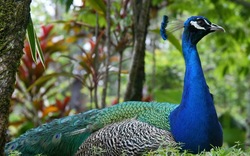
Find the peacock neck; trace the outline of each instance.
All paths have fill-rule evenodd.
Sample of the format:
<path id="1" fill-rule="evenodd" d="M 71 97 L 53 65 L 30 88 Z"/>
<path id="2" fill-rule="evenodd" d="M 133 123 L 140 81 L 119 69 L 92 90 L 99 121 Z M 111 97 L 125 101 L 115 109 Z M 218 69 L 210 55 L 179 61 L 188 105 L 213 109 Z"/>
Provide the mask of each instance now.
<path id="1" fill-rule="evenodd" d="M 209 105 L 213 104 L 213 101 L 208 88 L 204 75 L 201 64 L 196 45 L 190 40 L 189 36 L 185 36 L 185 32 L 182 39 L 183 43 L 182 46 L 183 54 L 185 61 L 186 68 L 184 81 L 184 85 L 182 98 L 181 105 L 182 106 L 186 108 L 191 108 L 201 106 L 204 108 L 205 106 L 203 105 Z M 204 97 L 206 98 L 204 101 Z"/>
<path id="2" fill-rule="evenodd" d="M 184 82 L 184 86 L 181 104 L 170 114 L 170 122 L 171 132 L 174 137 L 175 141 L 183 143 L 183 149 L 186 149 L 196 153 L 201 149 L 211 150 L 211 144 L 215 146 L 222 146 L 222 132 L 220 124 L 219 124 L 212 97 L 209 91 L 203 72 L 199 56 L 197 51 L 196 44 L 192 43 L 188 35 L 184 31 L 183 39 L 182 48 L 185 61 L 186 67 Z"/>

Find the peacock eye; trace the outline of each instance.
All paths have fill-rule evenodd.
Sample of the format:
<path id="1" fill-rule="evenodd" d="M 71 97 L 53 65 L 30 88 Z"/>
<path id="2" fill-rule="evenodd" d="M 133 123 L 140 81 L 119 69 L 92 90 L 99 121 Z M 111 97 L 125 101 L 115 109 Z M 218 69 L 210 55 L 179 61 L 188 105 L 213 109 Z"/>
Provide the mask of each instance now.
<path id="1" fill-rule="evenodd" d="M 11 145 L 8 147 L 9 152 L 10 151 L 12 151 L 16 149 L 17 145 L 17 143 L 15 143 Z"/>
<path id="2" fill-rule="evenodd" d="M 62 133 L 55 133 L 57 134 L 53 135 L 52 140 L 52 142 L 58 144 L 56 143 L 60 143 L 62 135 Z"/>
<path id="3" fill-rule="evenodd" d="M 13 150 L 17 147 L 16 146 L 15 144 L 11 146 L 10 149 Z"/>
<path id="4" fill-rule="evenodd" d="M 198 21 L 197 19 L 197 24 L 202 27 L 204 27 L 206 24 L 204 20 L 200 19 Z"/>

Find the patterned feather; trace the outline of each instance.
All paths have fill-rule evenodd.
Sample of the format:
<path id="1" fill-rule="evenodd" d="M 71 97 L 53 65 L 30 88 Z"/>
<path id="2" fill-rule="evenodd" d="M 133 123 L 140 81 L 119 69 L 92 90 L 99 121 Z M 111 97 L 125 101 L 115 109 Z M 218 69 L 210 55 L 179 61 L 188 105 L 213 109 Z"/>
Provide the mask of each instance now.
<path id="1" fill-rule="evenodd" d="M 105 127 L 94 133 L 83 142 L 76 154 L 77 156 L 96 155 L 141 155 L 145 152 L 155 150 L 159 148 L 159 146 L 169 146 L 170 143 L 173 146 L 175 142 L 170 132 L 153 126 L 144 122 L 139 121 L 135 119 L 131 119 L 111 124 Z"/>

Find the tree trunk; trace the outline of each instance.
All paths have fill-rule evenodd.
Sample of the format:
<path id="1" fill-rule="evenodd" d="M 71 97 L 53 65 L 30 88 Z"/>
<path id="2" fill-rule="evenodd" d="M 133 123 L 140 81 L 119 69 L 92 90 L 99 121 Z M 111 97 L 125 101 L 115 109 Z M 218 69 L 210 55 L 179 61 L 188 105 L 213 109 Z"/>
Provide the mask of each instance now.
<path id="1" fill-rule="evenodd" d="M 3 155 L 4 151 L 4 147 L 6 140 L 6 131 L 8 126 L 8 122 L 10 103 L 10 99 L 14 90 L 16 72 L 17 72 L 20 62 L 21 57 L 23 54 L 23 45 L 27 27 L 30 17 L 30 7 L 31 0 L 0 0 L 0 155 Z"/>
<path id="2" fill-rule="evenodd" d="M 144 67 L 145 61 L 144 63 L 145 51 L 145 41 L 147 33 L 147 28 L 149 24 L 149 13 L 151 0 L 133 0 L 132 2 L 131 0 L 134 16 L 133 14 L 134 36 L 134 41 L 132 65 L 130 71 L 129 77 L 129 81 L 127 87 L 124 100 L 126 101 L 130 100 L 134 100 L 139 101 L 142 99 L 142 94 L 143 86 L 145 79 L 145 74 Z"/>

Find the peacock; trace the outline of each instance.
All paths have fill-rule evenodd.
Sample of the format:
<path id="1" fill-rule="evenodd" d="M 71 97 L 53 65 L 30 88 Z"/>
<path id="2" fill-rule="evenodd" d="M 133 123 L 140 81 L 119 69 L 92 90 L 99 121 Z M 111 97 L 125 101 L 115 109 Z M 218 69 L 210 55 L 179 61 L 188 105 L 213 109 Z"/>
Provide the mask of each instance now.
<path id="1" fill-rule="evenodd" d="M 183 26 L 184 30 L 182 37 L 182 49 L 186 67 L 184 81 L 182 99 L 180 104 L 173 104 L 165 102 L 150 102 L 128 101 L 109 107 L 102 109 L 95 109 L 85 112 L 55 120 L 30 130 L 11 142 L 6 144 L 5 151 L 7 156 L 11 151 L 16 150 L 20 152 L 24 155 L 34 155 L 38 154 L 55 155 L 140 155 L 145 152 L 155 150 L 161 146 L 168 146 L 172 143 L 174 144 L 178 143 L 182 149 L 194 153 L 198 153 L 202 151 L 208 151 L 213 147 L 218 147 L 222 146 L 223 140 L 223 135 L 222 128 L 219 122 L 215 108 L 212 94 L 210 92 L 204 76 L 196 45 L 203 37 L 212 32 L 219 31 L 225 31 L 222 27 L 212 23 L 206 18 L 202 16 L 192 16 L 185 21 Z M 164 15 L 161 30 L 161 35 L 163 39 L 167 39 L 165 28 L 167 24 L 168 17 Z"/>

